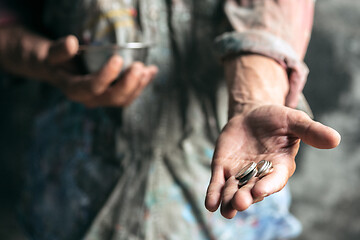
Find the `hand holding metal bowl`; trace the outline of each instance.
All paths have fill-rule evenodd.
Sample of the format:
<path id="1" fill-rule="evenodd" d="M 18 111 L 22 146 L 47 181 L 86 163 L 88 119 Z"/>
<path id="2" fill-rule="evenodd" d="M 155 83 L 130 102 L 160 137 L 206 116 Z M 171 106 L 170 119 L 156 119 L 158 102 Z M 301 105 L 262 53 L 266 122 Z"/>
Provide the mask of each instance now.
<path id="1" fill-rule="evenodd" d="M 122 73 L 134 62 L 139 61 L 145 63 L 147 58 L 149 49 L 151 45 L 150 43 L 140 42 L 128 42 L 128 43 L 109 45 L 81 45 L 79 48 L 79 52 L 84 62 L 86 69 L 91 73 L 97 72 L 113 55 L 118 55 L 123 58 L 123 64 Z"/>
<path id="2" fill-rule="evenodd" d="M 84 81 L 80 82 L 89 84 L 89 88 L 76 88 L 82 91 L 89 92 L 90 96 L 86 95 L 86 101 L 82 101 L 86 106 L 91 107 L 105 106 L 108 107 L 123 107 L 128 105 L 140 95 L 145 88 L 154 78 L 158 71 L 157 67 L 153 65 L 146 66 L 148 52 L 151 45 L 149 43 L 137 42 L 127 42 L 129 43 L 114 45 L 104 45 L 98 46 L 92 45 L 80 46 L 78 52 L 78 56 L 83 63 L 85 70 L 90 74 L 85 74 Z M 121 56 L 122 63 L 118 61 Z"/>

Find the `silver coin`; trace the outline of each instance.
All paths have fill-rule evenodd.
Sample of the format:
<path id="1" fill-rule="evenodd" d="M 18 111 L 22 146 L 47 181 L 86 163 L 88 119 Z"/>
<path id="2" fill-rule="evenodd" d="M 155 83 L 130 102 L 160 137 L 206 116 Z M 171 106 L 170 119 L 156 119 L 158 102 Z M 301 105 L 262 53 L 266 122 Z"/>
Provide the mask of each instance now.
<path id="1" fill-rule="evenodd" d="M 272 165 L 271 162 L 265 160 L 263 165 L 261 169 L 262 170 L 258 172 L 258 176 L 256 176 L 260 178 L 266 175 L 268 173 L 271 166 Z"/>
<path id="2" fill-rule="evenodd" d="M 266 160 L 264 160 L 260 161 L 257 165 L 258 173 L 257 172 L 257 177 L 261 178 L 265 176 L 271 172 L 273 168 L 272 169 L 272 164 L 271 162 Z"/>
<path id="3" fill-rule="evenodd" d="M 264 160 L 261 160 L 261 161 L 257 163 L 258 175 L 262 173 L 268 166 L 268 161 Z"/>
<path id="4" fill-rule="evenodd" d="M 263 173 L 258 176 L 260 178 L 261 178 L 267 175 L 273 171 L 273 170 L 272 166 L 270 169 L 269 167 L 266 171 L 262 172 Z"/>
<path id="5" fill-rule="evenodd" d="M 239 180 L 250 173 L 251 172 L 255 169 L 256 169 L 256 163 L 254 162 L 252 162 L 248 164 L 243 168 L 236 174 L 235 178 Z"/>
<path id="6" fill-rule="evenodd" d="M 253 170 L 254 171 L 249 172 L 249 174 L 248 174 L 239 180 L 242 181 L 248 181 L 253 177 L 257 175 L 258 171 L 255 167 Z"/>
<path id="7" fill-rule="evenodd" d="M 243 177 L 239 179 L 239 183 L 238 184 L 239 188 L 243 186 L 248 183 L 249 180 L 253 178 L 253 177 L 257 175 L 258 171 L 255 167 L 253 170 Z"/>
<path id="8" fill-rule="evenodd" d="M 264 160 L 260 160 L 262 161 L 258 162 L 256 168 L 257 166 L 258 171 L 258 175 L 265 171 L 267 169 L 268 165 L 268 161 Z"/>

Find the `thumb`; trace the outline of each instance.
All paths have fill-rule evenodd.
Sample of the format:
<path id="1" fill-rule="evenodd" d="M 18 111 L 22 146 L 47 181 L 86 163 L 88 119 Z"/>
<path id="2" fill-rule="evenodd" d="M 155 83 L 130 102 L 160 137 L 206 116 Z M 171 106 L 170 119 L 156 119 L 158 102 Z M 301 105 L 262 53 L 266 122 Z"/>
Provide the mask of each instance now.
<path id="1" fill-rule="evenodd" d="M 288 130 L 290 134 L 293 134 L 300 138 L 303 142 L 314 147 L 321 149 L 329 149 L 334 148 L 339 145 L 341 138 L 340 134 L 335 130 L 318 122 L 313 121 L 307 114 L 301 111 L 291 109 L 288 114 Z"/>
<path id="2" fill-rule="evenodd" d="M 66 61 L 70 59 L 76 55 L 78 51 L 79 47 L 79 43 L 77 38 L 72 35 L 70 35 L 65 37 L 58 40 L 51 45 L 48 55 L 47 60 L 51 65 L 55 65 Z"/>

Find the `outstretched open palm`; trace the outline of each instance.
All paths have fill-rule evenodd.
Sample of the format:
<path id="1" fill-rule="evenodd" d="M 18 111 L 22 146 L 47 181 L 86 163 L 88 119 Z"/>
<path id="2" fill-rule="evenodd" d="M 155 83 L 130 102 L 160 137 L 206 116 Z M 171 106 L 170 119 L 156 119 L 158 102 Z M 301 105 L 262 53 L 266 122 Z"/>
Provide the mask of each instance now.
<path id="1" fill-rule="evenodd" d="M 263 105 L 261 106 L 255 106 L 246 113 L 239 114 L 231 118 L 223 130 L 218 140 L 212 164 L 212 175 L 208 189 L 205 203 L 208 210 L 215 211 L 221 205 L 221 212 L 224 217 L 229 218 L 234 217 L 237 211 L 242 211 L 248 208 L 252 203 L 260 201 L 267 196 L 281 190 L 286 184 L 289 178 L 295 172 L 295 157 L 299 148 L 300 140 L 312 146 L 323 149 L 336 147 L 339 143 L 340 139 L 340 135 L 334 130 L 310 119 L 304 112 L 279 105 Z M 238 180 L 234 179 L 238 171 L 251 161 L 258 162 L 264 159 L 273 163 L 273 171 L 269 174 L 261 179 L 255 178 L 251 179 L 247 184 L 240 188 L 238 186 Z"/>

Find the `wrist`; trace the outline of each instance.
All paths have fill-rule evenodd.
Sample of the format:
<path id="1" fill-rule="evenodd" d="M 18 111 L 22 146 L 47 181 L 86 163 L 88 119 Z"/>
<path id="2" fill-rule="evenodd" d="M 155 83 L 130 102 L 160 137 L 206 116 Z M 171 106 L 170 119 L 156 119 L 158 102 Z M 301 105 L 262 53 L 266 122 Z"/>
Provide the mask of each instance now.
<path id="1" fill-rule="evenodd" d="M 225 72 L 229 94 L 229 118 L 236 114 L 241 114 L 249 111 L 255 107 L 261 105 L 270 105 L 268 104 L 284 105 L 287 94 L 289 90 L 289 84 L 287 74 L 284 68 L 279 63 L 272 59 L 264 56 L 252 54 L 250 55 L 245 55 L 234 58 L 228 59 L 225 62 Z"/>

